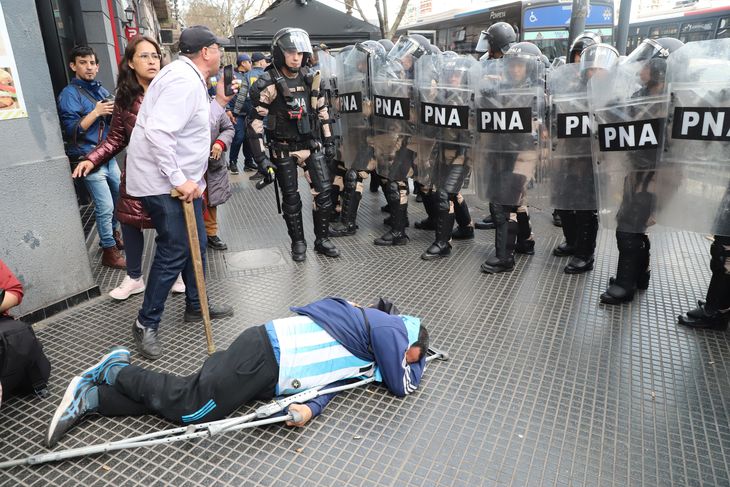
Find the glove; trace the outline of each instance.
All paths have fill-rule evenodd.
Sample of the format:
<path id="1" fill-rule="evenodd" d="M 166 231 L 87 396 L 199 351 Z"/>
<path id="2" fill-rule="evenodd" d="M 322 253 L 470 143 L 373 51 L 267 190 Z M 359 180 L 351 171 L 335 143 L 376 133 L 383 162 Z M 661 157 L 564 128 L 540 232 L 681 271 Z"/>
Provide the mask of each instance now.
<path id="1" fill-rule="evenodd" d="M 274 177 L 274 173 L 276 170 L 276 166 L 266 157 L 257 162 L 259 172 L 264 176 L 264 180 L 268 183 L 267 184 L 272 182 Z"/>
<path id="2" fill-rule="evenodd" d="M 333 159 L 336 155 L 336 151 L 334 141 L 330 138 L 326 139 L 325 139 L 323 147 L 324 153 L 326 158 L 329 159 Z"/>

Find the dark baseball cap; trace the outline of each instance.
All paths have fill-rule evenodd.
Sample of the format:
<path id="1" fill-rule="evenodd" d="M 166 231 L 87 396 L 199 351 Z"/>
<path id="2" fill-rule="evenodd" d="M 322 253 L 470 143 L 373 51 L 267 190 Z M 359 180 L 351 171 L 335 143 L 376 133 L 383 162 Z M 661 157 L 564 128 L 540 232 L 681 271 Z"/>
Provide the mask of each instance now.
<path id="1" fill-rule="evenodd" d="M 257 62 L 266 59 L 266 58 L 263 53 L 259 52 L 254 52 L 251 57 L 252 62 Z"/>
<path id="2" fill-rule="evenodd" d="M 245 61 L 251 61 L 251 57 L 247 54 L 243 53 L 245 54 L 240 54 L 237 58 L 237 63 L 239 64 Z"/>
<path id="3" fill-rule="evenodd" d="M 211 30 L 207 27 L 202 25 L 196 25 L 187 28 L 182 31 L 179 40 L 179 48 L 181 53 L 190 54 L 200 51 L 203 47 L 207 47 L 216 44 L 222 46 L 228 43 L 228 39 L 215 36 Z"/>

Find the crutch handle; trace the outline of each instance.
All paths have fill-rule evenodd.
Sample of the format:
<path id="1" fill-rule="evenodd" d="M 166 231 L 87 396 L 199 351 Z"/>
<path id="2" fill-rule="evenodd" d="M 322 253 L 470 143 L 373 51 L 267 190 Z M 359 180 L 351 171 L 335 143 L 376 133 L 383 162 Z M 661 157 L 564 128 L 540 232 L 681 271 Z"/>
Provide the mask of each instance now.
<path id="1" fill-rule="evenodd" d="M 303 421 L 304 419 L 302 415 L 297 411 L 290 409 L 289 408 L 288 412 L 291 417 L 291 421 L 295 423 L 299 423 Z"/>

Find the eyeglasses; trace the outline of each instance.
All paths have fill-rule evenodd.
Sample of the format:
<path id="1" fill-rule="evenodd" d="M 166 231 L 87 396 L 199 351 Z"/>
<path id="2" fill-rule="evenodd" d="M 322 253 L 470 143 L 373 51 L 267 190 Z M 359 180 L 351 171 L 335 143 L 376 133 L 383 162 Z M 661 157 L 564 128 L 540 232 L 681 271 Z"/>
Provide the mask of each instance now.
<path id="1" fill-rule="evenodd" d="M 142 53 L 138 55 L 138 58 L 142 59 L 144 61 L 154 60 L 156 61 L 161 59 L 160 55 L 156 53 Z"/>
<path id="2" fill-rule="evenodd" d="M 211 46 L 206 46 L 207 49 L 211 50 L 216 49 L 214 50 L 220 51 L 220 46 L 216 45 L 209 45 Z"/>

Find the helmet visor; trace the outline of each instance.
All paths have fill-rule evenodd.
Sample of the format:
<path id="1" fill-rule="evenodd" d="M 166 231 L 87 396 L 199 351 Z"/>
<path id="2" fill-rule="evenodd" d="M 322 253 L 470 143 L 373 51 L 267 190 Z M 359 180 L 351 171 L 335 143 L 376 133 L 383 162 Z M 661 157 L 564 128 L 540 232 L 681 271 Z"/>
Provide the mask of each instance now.
<path id="1" fill-rule="evenodd" d="M 607 45 L 595 45 L 587 48 L 583 51 L 580 62 L 580 70 L 584 71 L 591 68 L 597 68 L 606 70 L 610 69 L 617 64 L 619 55 L 615 49 Z"/>
<path id="2" fill-rule="evenodd" d="M 653 39 L 646 39 L 626 58 L 626 62 L 643 62 L 658 56 L 665 57 L 664 55 L 665 49 Z"/>
<path id="3" fill-rule="evenodd" d="M 413 40 L 406 37 L 401 37 L 398 41 L 390 51 L 388 55 L 389 57 L 399 59 L 403 59 L 407 55 L 413 55 L 420 47 L 418 43 Z"/>
<path id="4" fill-rule="evenodd" d="M 480 53 L 488 53 L 490 48 L 489 40 L 486 32 L 482 31 L 480 35 L 479 39 L 475 48 L 475 52 Z"/>
<path id="5" fill-rule="evenodd" d="M 312 54 L 313 50 L 308 35 L 302 31 L 292 31 L 285 34 L 277 40 L 278 46 L 284 51 L 293 51 Z"/>

